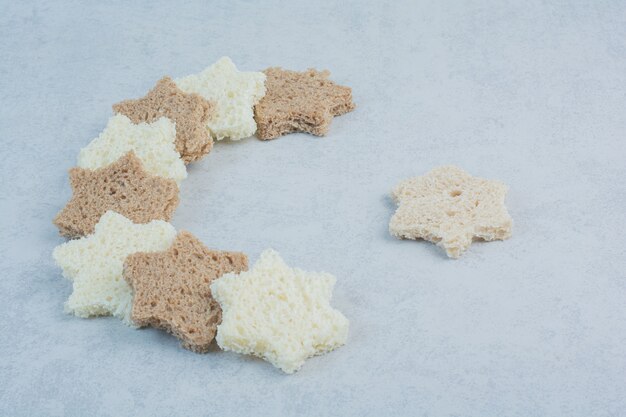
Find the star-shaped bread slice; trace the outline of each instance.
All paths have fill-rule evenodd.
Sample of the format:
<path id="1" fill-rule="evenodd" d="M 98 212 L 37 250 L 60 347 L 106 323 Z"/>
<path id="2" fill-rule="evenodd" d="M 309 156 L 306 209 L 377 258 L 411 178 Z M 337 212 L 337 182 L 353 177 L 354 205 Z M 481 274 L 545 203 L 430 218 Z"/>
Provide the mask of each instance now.
<path id="1" fill-rule="evenodd" d="M 189 232 L 180 232 L 171 246 L 167 250 L 154 253 L 137 253 L 127 257 L 124 268 L 124 277 L 133 289 L 134 295 L 131 315 L 133 322 L 141 326 L 151 326 L 163 329 L 178 337 L 182 342 L 182 346 L 196 352 L 206 352 L 215 336 L 216 328 L 221 319 L 221 309 L 211 294 L 210 285 L 212 281 L 226 273 L 232 272 L 236 273 L 247 270 L 247 256 L 241 253 L 209 250 Z"/>
<path id="2" fill-rule="evenodd" d="M 278 253 L 270 249 L 263 252 L 251 271 L 235 274 L 226 274 L 211 285 L 213 296 L 222 308 L 222 322 L 218 327 L 216 340 L 222 349 L 261 357 L 287 373 L 292 373 L 298 370 L 307 358 L 328 352 L 344 344 L 347 339 L 349 323 L 342 313 L 329 306 L 335 279 L 331 274 L 308 272 L 287 266 Z"/>
<path id="3" fill-rule="evenodd" d="M 256 125 L 253 114 L 253 107 L 265 95 L 265 75 L 260 72 L 239 72 L 233 62 L 227 57 L 223 57 L 215 63 L 199 73 L 180 78 L 175 80 L 178 87 L 187 93 L 197 93 L 206 99 L 217 103 L 216 116 L 208 122 L 207 127 L 214 138 L 218 140 L 226 138 L 236 140 L 252 136 L 256 130 Z"/>
<path id="4" fill-rule="evenodd" d="M 176 136 L 175 141 L 176 149 L 185 163 L 197 161 L 210 152 L 214 142 L 206 129 L 207 123 L 214 117 L 215 109 L 215 102 L 206 100 L 197 94 L 188 94 L 179 89 L 171 78 L 165 77 L 158 81 L 155 87 L 143 98 L 127 100 L 113 105 L 114 112 L 122 114 L 130 118 L 135 123 L 152 122 L 164 116 L 176 123 Z"/>
<path id="5" fill-rule="evenodd" d="M 54 224 L 58 227 L 61 234 L 70 238 L 80 237 L 93 233 L 94 227 L 104 213 L 109 210 L 116 211 L 136 223 L 146 223 L 152 220 L 170 221 L 179 200 L 179 190 L 176 181 L 148 174 L 143 168 L 140 160 L 131 151 L 112 164 L 96 170 L 91 170 L 74 167 L 68 172 L 73 193 L 72 198 L 54 219 Z"/>
<path id="6" fill-rule="evenodd" d="M 79 152 L 77 167 L 93 170 L 104 167 L 116 161 L 131 150 L 140 159 L 145 170 L 150 174 L 173 179 L 178 183 L 187 177 L 186 167 L 176 149 L 174 144 L 176 132 L 174 124 L 168 119 L 164 117 L 150 123 L 143 123 L 135 124 L 127 117 L 123 115 L 116 115 L 110 118 L 103 132 Z"/>
<path id="7" fill-rule="evenodd" d="M 424 239 L 435 243 L 446 250 L 447 255 L 452 258 L 458 258 L 471 244 L 474 238 L 490 241 L 507 239 L 511 236 L 512 220 L 504 204 L 507 188 L 502 182 L 474 177 L 459 168 L 452 166 L 443 166 L 432 170 L 426 175 L 407 179 L 394 188 L 391 195 L 399 206 L 391 219 L 389 227 L 391 234 L 402 239 Z"/>
<path id="8" fill-rule="evenodd" d="M 312 69 L 302 72 L 291 71 L 280 68 L 269 68 L 264 71 L 267 77 L 266 82 L 266 94 L 255 107 L 255 118 L 257 125 L 257 138 L 264 140 L 272 139 L 293 132 L 304 132 L 323 137 L 328 131 L 333 118 L 351 111 L 355 108 L 352 98 L 351 88 L 338 85 L 328 79 L 330 75 L 329 71 L 317 71 Z"/>
<path id="9" fill-rule="evenodd" d="M 65 305 L 66 312 L 82 317 L 113 315 L 122 319 L 127 324 L 132 324 L 130 318 L 132 291 L 122 276 L 124 259 L 134 252 L 160 251 L 170 246 L 176 235 L 176 231 L 169 223 L 157 220 L 144 224 L 135 224 L 123 216 L 113 211 L 107 211 L 96 224 L 94 234 L 59 245 L 54 249 L 53 257 L 58 266 L 62 268 L 64 276 L 73 281 L 73 291 Z"/>

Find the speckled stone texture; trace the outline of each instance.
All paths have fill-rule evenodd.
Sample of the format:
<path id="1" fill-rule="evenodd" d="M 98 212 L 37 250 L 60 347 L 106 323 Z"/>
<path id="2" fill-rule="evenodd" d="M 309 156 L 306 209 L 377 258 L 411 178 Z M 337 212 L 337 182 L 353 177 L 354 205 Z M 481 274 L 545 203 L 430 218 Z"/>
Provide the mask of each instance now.
<path id="1" fill-rule="evenodd" d="M 626 66 L 626 3 L 617 1 L 424 1 L 266 2 L 257 7 L 251 2 L 95 2 L 2 1 L 0 11 L 0 300 L 0 415 L 15 416 L 363 416 L 398 415 L 485 417 L 626 416 L 626 237 L 625 198 Z M 70 197 L 67 170 L 74 165 L 79 150 L 104 129 L 115 102 L 144 95 L 163 74 L 180 77 L 203 67 L 228 54 L 244 71 L 279 66 L 292 69 L 329 68 L 336 83 L 351 86 L 358 109 L 335 119 L 324 139 L 296 133 L 286 140 L 219 142 L 205 159 L 190 166 L 172 223 L 179 230 L 189 230 L 210 247 L 242 250 L 253 264 L 264 249 L 270 246 L 304 270 L 326 271 L 338 277 L 332 304 L 351 319 L 348 344 L 327 355 L 310 359 L 301 371 L 289 377 L 260 360 L 217 350 L 201 356 L 180 348 L 176 338 L 155 329 L 132 330 L 113 318 L 83 320 L 62 313 L 71 285 L 53 265 L 52 248 L 63 241 L 50 221 Z M 459 165 L 475 176 L 499 179 L 509 186 L 506 205 L 516 225 L 511 240 L 476 244 L 456 262 L 428 242 L 396 240 L 386 230 L 395 208 L 388 191 L 401 180 L 445 164 Z"/>

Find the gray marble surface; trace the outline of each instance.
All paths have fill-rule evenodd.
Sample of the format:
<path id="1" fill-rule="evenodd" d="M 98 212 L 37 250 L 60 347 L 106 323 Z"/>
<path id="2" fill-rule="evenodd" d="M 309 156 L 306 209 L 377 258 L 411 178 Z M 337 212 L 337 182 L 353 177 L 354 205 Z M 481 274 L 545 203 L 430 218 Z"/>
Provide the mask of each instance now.
<path id="1" fill-rule="evenodd" d="M 0 300 L 0 416 L 243 416 L 247 415 L 462 416 L 626 416 L 626 262 L 625 258 L 626 4 L 622 1 L 375 1 L 313 2 L 191 1 L 180 5 L 167 1 L 106 2 L 1 0 L 0 5 Z M 229 55 L 242 70 L 255 70 L 277 65 L 292 69 L 329 68 L 335 81 L 352 87 L 358 110 L 335 120 L 327 138 L 296 134 L 265 143 L 252 138 L 235 143 L 219 143 L 207 159 L 190 167 L 173 224 L 196 234 L 211 247 L 245 251 L 253 262 L 264 248 L 275 247 L 291 265 L 334 273 L 338 279 L 333 303 L 352 321 L 349 344 L 333 353 L 309 360 L 300 372 L 289 377 L 262 361 L 216 350 L 202 356 L 180 349 L 175 338 L 154 329 L 134 330 L 111 318 L 84 320 L 63 314 L 63 304 L 72 287 L 50 260 L 53 247 L 63 241 L 50 221 L 71 195 L 66 172 L 75 162 L 78 150 L 102 130 L 116 101 L 141 96 L 164 74 L 179 76 L 199 71 L 223 55 Z M 395 240 L 386 229 L 394 208 L 387 194 L 398 181 L 444 164 L 457 164 L 475 175 L 503 180 L 511 187 L 506 203 L 515 223 L 511 241 L 476 244 L 457 262 L 429 243 Z"/>

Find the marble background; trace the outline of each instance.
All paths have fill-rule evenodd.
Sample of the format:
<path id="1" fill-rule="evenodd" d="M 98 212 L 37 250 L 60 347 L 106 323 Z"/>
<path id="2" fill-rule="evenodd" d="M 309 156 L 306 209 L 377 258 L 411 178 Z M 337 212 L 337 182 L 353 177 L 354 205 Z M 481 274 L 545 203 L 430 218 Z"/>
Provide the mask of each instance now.
<path id="1" fill-rule="evenodd" d="M 165 416 L 326 415 L 505 416 L 626 416 L 626 186 L 626 111 L 626 4 L 622 1 L 453 1 L 264 1 L 185 2 L 155 1 L 0 1 L 0 10 L 0 416 Z M 216 350 L 202 356 L 180 349 L 175 338 L 154 329 L 133 330 L 110 318 L 84 320 L 63 314 L 63 303 L 72 289 L 51 260 L 52 247 L 63 242 L 50 220 L 71 196 L 66 171 L 75 164 L 78 151 L 104 128 L 114 102 L 143 95 L 162 75 L 180 76 L 199 71 L 223 55 L 229 55 L 243 71 L 279 65 L 290 69 L 329 68 L 335 81 L 352 87 L 358 110 L 336 119 L 326 139 L 299 134 L 264 143 L 253 138 L 234 143 L 218 143 L 209 157 L 190 167 L 173 224 L 196 234 L 211 247 L 245 251 L 253 262 L 264 248 L 275 247 L 291 265 L 334 273 L 338 278 L 333 304 L 351 320 L 349 344 L 333 353 L 309 360 L 298 374 L 287 376 L 263 361 Z M 511 187 L 506 203 L 515 223 L 511 241 L 476 244 L 456 262 L 427 242 L 398 241 L 388 234 L 387 225 L 394 208 L 387 194 L 398 181 L 444 164 L 457 164 L 475 175 L 503 180 Z"/>

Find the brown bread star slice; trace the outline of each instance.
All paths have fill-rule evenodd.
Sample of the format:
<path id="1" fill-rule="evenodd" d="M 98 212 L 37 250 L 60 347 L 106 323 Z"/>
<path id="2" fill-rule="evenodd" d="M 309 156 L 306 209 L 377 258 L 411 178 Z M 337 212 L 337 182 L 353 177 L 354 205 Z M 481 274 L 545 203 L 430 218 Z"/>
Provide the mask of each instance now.
<path id="1" fill-rule="evenodd" d="M 158 81 L 155 87 L 143 98 L 126 100 L 113 105 L 114 112 L 125 115 L 135 124 L 143 122 L 151 123 L 162 117 L 166 117 L 176 123 L 176 148 L 185 164 L 201 159 L 205 155 L 209 153 L 213 145 L 213 141 L 206 126 L 213 116 L 215 111 L 215 103 L 206 100 L 198 94 L 188 94 L 179 89 L 170 77 L 165 77 Z"/>
<path id="2" fill-rule="evenodd" d="M 269 68 L 264 71 L 266 75 L 266 94 L 255 107 L 255 118 L 257 125 L 257 138 L 264 140 L 273 139 L 285 134 L 295 132 L 305 132 L 322 137 L 327 133 L 333 117 L 352 111 L 355 107 L 352 98 L 352 88 L 338 85 L 328 79 L 330 72 L 312 69 L 302 72 L 291 71 L 280 68 Z"/>
<path id="3" fill-rule="evenodd" d="M 136 223 L 147 223 L 153 220 L 163 220 L 169 222 L 179 201 L 179 188 L 174 180 L 148 174 L 132 150 L 113 163 L 96 170 L 92 170 L 75 167 L 69 171 L 70 181 L 73 192 L 72 198 L 57 215 L 53 222 L 59 228 L 60 234 L 70 238 L 77 238 L 93 233 L 95 225 L 106 211 L 112 210 L 126 217 Z"/>
<path id="4" fill-rule="evenodd" d="M 180 231 L 169 250 L 158 252 L 140 252 L 127 256 L 124 267 L 124 278 L 134 290 L 131 320 L 139 326 L 150 326 L 163 329 L 180 339 L 183 347 L 199 353 L 207 352 L 216 332 L 217 325 L 221 322 L 221 308 L 211 294 L 210 284 L 225 273 L 246 271 L 248 267 L 247 257 L 244 253 L 210 250 L 189 232 Z"/>

